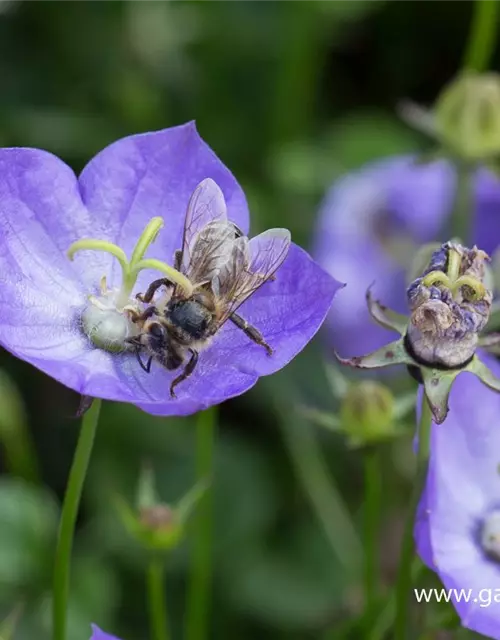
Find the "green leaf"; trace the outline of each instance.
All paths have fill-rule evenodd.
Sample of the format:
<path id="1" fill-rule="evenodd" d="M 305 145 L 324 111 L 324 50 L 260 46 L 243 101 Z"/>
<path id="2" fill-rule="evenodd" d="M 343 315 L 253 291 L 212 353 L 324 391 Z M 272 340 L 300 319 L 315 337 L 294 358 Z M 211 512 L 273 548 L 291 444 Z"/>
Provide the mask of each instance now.
<path id="1" fill-rule="evenodd" d="M 341 598 L 346 586 L 346 575 L 340 564 L 335 560 L 324 535 L 317 525 L 307 522 L 301 522 L 293 529 L 287 529 L 285 538 L 279 537 L 274 545 L 270 539 L 265 546 L 257 548 L 234 563 L 231 574 L 227 575 L 226 596 L 240 609 L 251 613 L 253 617 L 265 623 L 288 629 L 321 627 L 342 605 Z"/>
<path id="2" fill-rule="evenodd" d="M 3 478 L 0 483 L 0 585 L 8 585 L 12 588 L 25 586 L 32 587 L 35 583 L 46 580 L 50 572 L 50 566 L 57 527 L 58 508 L 51 495 L 44 490 L 32 486 L 21 480 Z"/>

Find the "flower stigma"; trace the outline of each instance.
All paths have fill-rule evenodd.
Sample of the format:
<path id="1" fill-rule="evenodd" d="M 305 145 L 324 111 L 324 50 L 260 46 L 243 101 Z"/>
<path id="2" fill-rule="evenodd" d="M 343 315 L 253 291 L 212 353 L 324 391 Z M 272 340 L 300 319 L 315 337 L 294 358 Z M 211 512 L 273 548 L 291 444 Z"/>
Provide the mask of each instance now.
<path id="1" fill-rule="evenodd" d="M 483 521 L 480 534 L 480 541 L 484 552 L 493 559 L 500 562 L 500 510 L 493 510 Z"/>
<path id="2" fill-rule="evenodd" d="M 88 295 L 88 303 L 81 315 L 81 328 L 94 346 L 112 353 L 120 352 L 130 348 L 126 340 L 138 333 L 138 326 L 132 321 L 131 314 L 142 312 L 137 299 L 131 297 L 139 272 L 145 269 L 153 269 L 161 272 L 175 285 L 182 287 L 188 296 L 192 294 L 192 285 L 188 278 L 178 271 L 160 260 L 144 257 L 148 248 L 156 239 L 164 223 L 162 217 L 153 217 L 146 226 L 135 246 L 129 261 L 122 248 L 108 241 L 90 238 L 78 240 L 71 245 L 67 251 L 68 258 L 72 260 L 77 252 L 85 250 L 106 252 L 117 258 L 122 270 L 122 283 L 120 289 L 109 289 L 105 274 L 101 279 L 99 296 Z"/>

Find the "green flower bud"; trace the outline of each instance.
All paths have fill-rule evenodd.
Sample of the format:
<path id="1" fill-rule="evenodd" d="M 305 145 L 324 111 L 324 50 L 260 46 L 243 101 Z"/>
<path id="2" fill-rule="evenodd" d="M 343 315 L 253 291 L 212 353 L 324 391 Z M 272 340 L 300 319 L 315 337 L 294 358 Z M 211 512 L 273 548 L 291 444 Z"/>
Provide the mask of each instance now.
<path id="1" fill-rule="evenodd" d="M 389 388 L 380 383 L 373 381 L 361 381 L 360 383 L 351 385 L 341 403 L 340 414 L 342 430 L 349 435 L 354 444 L 369 444 L 393 435 L 394 429 L 394 423 L 395 405 L 394 398 Z"/>
<path id="2" fill-rule="evenodd" d="M 446 86 L 439 97 L 434 112 L 435 133 L 445 147 L 465 161 L 486 161 L 500 154 L 500 75 L 492 73 L 477 74 L 468 72 L 459 76 Z"/>
<path id="3" fill-rule="evenodd" d="M 121 497 L 117 497 L 115 501 L 119 517 L 128 533 L 138 542 L 140 546 L 150 551 L 167 551 L 176 547 L 182 539 L 184 531 L 183 523 L 178 518 L 174 510 L 164 503 L 134 511 Z"/>
<path id="4" fill-rule="evenodd" d="M 172 507 L 162 502 L 156 492 L 153 473 L 149 467 L 145 467 L 141 473 L 138 484 L 137 500 L 135 509 L 119 496 L 115 497 L 115 503 L 119 517 L 128 532 L 142 547 L 151 552 L 168 551 L 176 547 L 183 539 L 186 523 L 194 508 L 203 495 L 207 487 L 205 482 L 199 483 L 186 493 L 176 505 Z"/>

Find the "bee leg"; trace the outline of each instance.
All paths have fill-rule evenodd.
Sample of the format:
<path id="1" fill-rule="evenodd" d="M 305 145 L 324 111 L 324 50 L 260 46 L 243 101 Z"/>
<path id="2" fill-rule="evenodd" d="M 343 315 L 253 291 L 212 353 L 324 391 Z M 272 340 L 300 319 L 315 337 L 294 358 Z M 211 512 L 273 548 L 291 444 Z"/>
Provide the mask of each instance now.
<path id="1" fill-rule="evenodd" d="M 268 345 L 263 336 L 258 329 L 251 325 L 239 315 L 235 313 L 228 317 L 232 322 L 248 336 L 251 340 L 265 348 L 270 357 L 273 353 L 273 349 Z"/>
<path id="2" fill-rule="evenodd" d="M 181 250 L 176 250 L 174 256 L 174 268 L 178 271 L 180 271 L 182 260 L 183 255 L 183 251 Z"/>
<path id="3" fill-rule="evenodd" d="M 140 350 L 138 348 L 136 351 L 136 358 L 139 364 L 144 371 L 149 374 L 150 372 L 153 358 L 151 355 L 148 359 L 145 364 L 143 361 L 140 354 Z"/>
<path id="4" fill-rule="evenodd" d="M 155 294 L 160 287 L 163 286 L 170 288 L 174 286 L 173 282 L 167 278 L 162 278 L 154 281 L 150 284 L 145 294 L 140 294 L 139 292 L 136 296 L 136 299 L 147 304 L 151 302 Z"/>
<path id="5" fill-rule="evenodd" d="M 139 313 L 131 308 L 127 308 L 127 312 L 134 323 L 142 323 L 149 318 L 154 315 L 158 315 L 158 310 L 153 306 L 149 306 L 143 313 Z"/>
<path id="6" fill-rule="evenodd" d="M 177 398 L 174 390 L 176 386 L 190 376 L 193 372 L 197 364 L 199 355 L 197 351 L 193 349 L 190 349 L 191 357 L 189 361 L 183 371 L 181 375 L 174 379 L 170 387 L 170 393 L 172 398 Z"/>
<path id="7" fill-rule="evenodd" d="M 134 353 L 138 362 L 141 367 L 146 373 L 150 373 L 153 358 L 151 355 L 146 362 L 145 364 L 141 357 L 141 350 L 144 346 L 141 341 L 139 336 L 136 336 L 126 339 L 127 343 L 135 347 Z"/>

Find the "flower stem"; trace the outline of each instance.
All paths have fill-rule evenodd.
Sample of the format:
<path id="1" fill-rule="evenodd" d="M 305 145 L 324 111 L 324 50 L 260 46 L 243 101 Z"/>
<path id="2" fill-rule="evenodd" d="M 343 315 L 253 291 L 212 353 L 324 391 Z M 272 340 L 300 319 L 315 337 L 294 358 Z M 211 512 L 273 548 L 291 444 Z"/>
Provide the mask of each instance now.
<path id="1" fill-rule="evenodd" d="M 92 405 L 84 415 L 71 469 L 64 499 L 56 548 L 53 584 L 53 640 L 66 640 L 66 623 L 68 604 L 71 553 L 75 527 L 84 482 L 93 446 L 102 400 L 94 399 Z"/>
<path id="2" fill-rule="evenodd" d="M 312 427 L 306 424 L 292 411 L 288 412 L 285 407 L 279 406 L 280 418 L 284 441 L 296 473 L 311 504 L 330 544 L 334 555 L 351 577 L 359 577 L 362 554 L 362 547 L 358 535 L 342 497 L 329 471 L 324 457 Z"/>
<path id="3" fill-rule="evenodd" d="M 170 636 L 169 632 L 167 616 L 164 575 L 164 567 L 161 559 L 156 557 L 151 560 L 147 572 L 147 581 L 148 599 L 150 622 L 150 628 L 151 640 L 169 640 Z"/>
<path id="4" fill-rule="evenodd" d="M 380 452 L 376 446 L 370 446 L 364 452 L 364 492 L 365 498 L 364 527 L 364 576 L 365 610 L 367 617 L 372 612 L 378 595 L 378 550 L 380 517 L 382 500 L 382 488 L 381 475 Z"/>
<path id="5" fill-rule="evenodd" d="M 473 168 L 458 160 L 456 162 L 457 185 L 451 219 L 451 237 L 460 240 L 463 244 L 468 245 L 472 237 L 472 229 L 474 220 L 473 193 L 473 184 L 474 172 Z"/>
<path id="6" fill-rule="evenodd" d="M 475 0 L 472 23 L 470 30 L 466 50 L 464 56 L 463 68 L 469 71 L 480 72 L 485 70 L 488 65 L 489 61 L 494 49 L 496 36 L 498 3 L 496 0 Z"/>
<path id="7" fill-rule="evenodd" d="M 192 550 L 191 569 L 186 610 L 186 623 L 185 636 L 186 640 L 205 640 L 209 634 L 209 615 L 212 569 L 212 491 L 210 487 L 200 500 L 194 518 L 194 528 L 192 544 Z M 216 420 L 216 407 L 211 408 L 198 414 L 196 429 L 196 478 L 198 482 L 205 480 L 212 476 Z"/>
<path id="8" fill-rule="evenodd" d="M 366 640 L 384 640 L 388 635 L 393 626 L 396 610 L 396 590 L 392 589 L 382 604 L 378 607 L 376 616 L 372 618 L 370 629 L 366 635 Z M 411 569 L 411 579 L 412 583 L 416 583 L 420 576 L 424 567 L 418 558 L 414 558 Z"/>
<path id="9" fill-rule="evenodd" d="M 413 535 L 415 516 L 421 494 L 424 487 L 427 470 L 430 446 L 430 438 L 432 422 L 432 416 L 430 408 L 424 394 L 422 394 L 421 416 L 419 425 L 418 438 L 417 469 L 410 500 L 410 504 L 407 517 L 402 541 L 396 585 L 396 611 L 394 631 L 394 640 L 406 640 L 406 634 L 409 623 L 408 617 L 409 609 L 409 601 L 412 579 L 412 565 L 414 553 L 414 544 Z"/>

